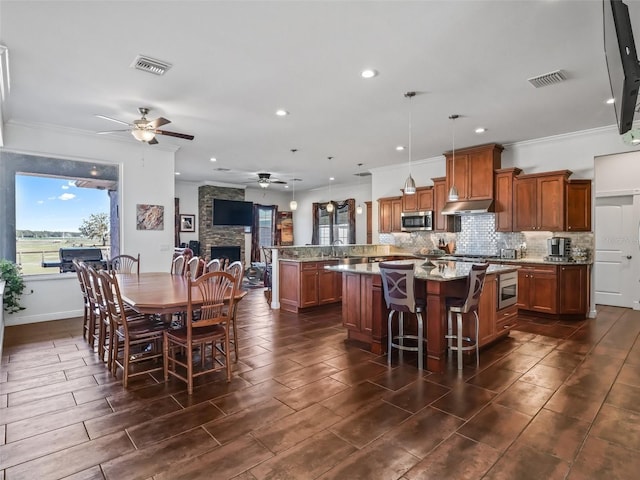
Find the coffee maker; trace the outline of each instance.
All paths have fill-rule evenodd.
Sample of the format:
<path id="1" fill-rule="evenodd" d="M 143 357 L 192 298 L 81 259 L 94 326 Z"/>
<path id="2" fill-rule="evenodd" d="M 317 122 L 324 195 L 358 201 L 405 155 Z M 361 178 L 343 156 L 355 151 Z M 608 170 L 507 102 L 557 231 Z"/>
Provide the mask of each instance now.
<path id="1" fill-rule="evenodd" d="M 545 257 L 545 260 L 550 261 L 557 261 L 562 262 L 571 260 L 571 239 L 566 237 L 552 237 L 547 240 L 547 257 Z"/>

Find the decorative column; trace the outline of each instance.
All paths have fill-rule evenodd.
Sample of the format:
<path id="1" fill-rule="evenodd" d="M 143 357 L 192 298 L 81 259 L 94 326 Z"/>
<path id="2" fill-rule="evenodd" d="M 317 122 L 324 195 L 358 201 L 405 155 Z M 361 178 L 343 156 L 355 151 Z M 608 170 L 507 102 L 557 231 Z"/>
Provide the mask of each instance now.
<path id="1" fill-rule="evenodd" d="M 270 305 L 271 309 L 280 309 L 279 294 L 279 270 L 278 249 L 272 247 L 271 252 L 271 259 L 272 263 L 271 266 L 272 270 L 271 287 L 271 303 Z"/>

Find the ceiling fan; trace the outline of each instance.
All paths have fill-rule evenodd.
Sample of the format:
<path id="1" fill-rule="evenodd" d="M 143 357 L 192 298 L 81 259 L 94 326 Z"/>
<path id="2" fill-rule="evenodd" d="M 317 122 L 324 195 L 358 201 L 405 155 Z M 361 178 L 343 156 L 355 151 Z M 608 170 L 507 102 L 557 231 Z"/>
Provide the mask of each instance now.
<path id="1" fill-rule="evenodd" d="M 156 135 L 165 135 L 190 140 L 194 139 L 193 135 L 178 133 L 165 130 L 161 130 L 158 128 L 172 122 L 168 119 L 161 117 L 154 120 L 149 120 L 145 117 L 149 112 L 149 108 L 139 107 L 138 110 L 141 115 L 141 118 L 130 123 L 103 115 L 96 115 L 96 117 L 115 122 L 130 127 L 129 129 L 119 130 L 115 130 L 96 132 L 99 134 L 108 134 L 120 132 L 130 132 L 136 140 L 150 144 L 157 144 Z"/>
<path id="2" fill-rule="evenodd" d="M 258 177 L 257 182 L 261 188 L 267 188 L 271 184 L 281 184 L 286 186 L 287 182 L 278 179 L 271 176 L 273 174 L 264 172 L 262 173 L 257 173 Z"/>

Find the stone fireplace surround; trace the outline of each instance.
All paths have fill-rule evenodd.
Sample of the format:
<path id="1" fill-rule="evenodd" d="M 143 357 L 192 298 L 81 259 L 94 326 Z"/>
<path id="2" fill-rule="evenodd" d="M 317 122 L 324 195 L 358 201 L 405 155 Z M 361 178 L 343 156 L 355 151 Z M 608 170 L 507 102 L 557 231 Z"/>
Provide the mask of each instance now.
<path id="1" fill-rule="evenodd" d="M 221 247 L 236 246 L 240 248 L 240 259 L 245 259 L 245 238 L 244 227 L 240 226 L 218 226 L 212 225 L 213 213 L 213 198 L 245 201 L 245 195 L 244 189 L 205 185 L 198 188 L 198 213 L 200 249 L 202 254 L 210 254 L 212 247 Z"/>

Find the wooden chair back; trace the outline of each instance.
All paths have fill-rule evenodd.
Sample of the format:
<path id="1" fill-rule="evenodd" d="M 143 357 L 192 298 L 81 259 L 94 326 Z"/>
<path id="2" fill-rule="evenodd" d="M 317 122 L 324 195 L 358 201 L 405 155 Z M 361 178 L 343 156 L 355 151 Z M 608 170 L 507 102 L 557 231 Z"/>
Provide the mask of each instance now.
<path id="1" fill-rule="evenodd" d="M 235 279 L 229 272 L 208 272 L 193 280 L 188 278 L 188 294 L 187 317 L 187 341 L 191 342 L 194 330 L 223 323 L 227 329 L 230 321 L 230 312 L 232 312 L 236 294 Z M 198 288 L 203 303 L 193 304 L 193 290 Z M 198 315 L 193 314 L 198 311 Z"/>
<path id="2" fill-rule="evenodd" d="M 136 257 L 124 254 L 113 257 L 108 263 L 108 269 L 113 272 L 118 273 L 125 273 L 129 274 L 133 273 L 140 274 L 140 253 Z"/>
<path id="3" fill-rule="evenodd" d="M 221 264 L 220 260 L 216 258 L 217 259 L 212 259 L 206 264 L 206 268 L 205 270 L 208 274 L 208 272 L 221 271 Z"/>
<path id="4" fill-rule="evenodd" d="M 183 276 L 185 273 L 187 262 L 186 257 L 182 255 L 178 255 L 180 256 L 175 257 L 172 262 L 171 273 L 175 275 L 179 275 Z"/>
<path id="5" fill-rule="evenodd" d="M 236 291 L 239 291 L 241 289 L 244 270 L 243 272 L 243 265 L 241 261 L 235 261 L 228 266 L 225 271 L 233 275 L 235 280 L 236 286 Z"/>

